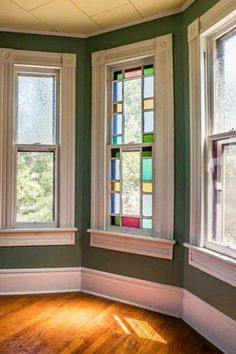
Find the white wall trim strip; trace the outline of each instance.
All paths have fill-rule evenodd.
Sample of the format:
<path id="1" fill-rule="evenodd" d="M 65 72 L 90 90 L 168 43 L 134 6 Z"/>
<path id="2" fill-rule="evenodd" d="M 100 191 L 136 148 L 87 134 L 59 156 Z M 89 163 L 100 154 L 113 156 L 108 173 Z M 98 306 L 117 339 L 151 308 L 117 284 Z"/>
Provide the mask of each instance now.
<path id="1" fill-rule="evenodd" d="M 203 336 L 222 351 L 227 354 L 232 354 L 236 352 L 236 344 L 235 340 L 236 326 L 236 322 L 216 309 L 186 290 L 183 290 L 184 294 L 183 301 L 183 312 L 182 319 L 187 323 L 199 333 Z"/>
<path id="2" fill-rule="evenodd" d="M 235 353 L 235 344 L 236 322 L 224 314 L 200 299 L 188 291 L 181 288 L 147 281 L 90 269 L 77 267 L 78 268 L 53 268 L 31 269 L 12 269 L 0 270 L 0 295 L 34 294 L 41 293 L 53 293 L 83 291 L 84 292 L 130 304 L 139 307 L 181 318 L 208 340 L 226 354 L 231 354 Z"/>

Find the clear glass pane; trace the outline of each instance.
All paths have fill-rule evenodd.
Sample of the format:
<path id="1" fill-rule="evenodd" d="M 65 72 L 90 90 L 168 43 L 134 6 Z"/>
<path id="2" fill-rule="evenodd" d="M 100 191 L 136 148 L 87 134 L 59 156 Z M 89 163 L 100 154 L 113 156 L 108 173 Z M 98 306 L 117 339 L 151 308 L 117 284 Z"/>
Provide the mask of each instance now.
<path id="1" fill-rule="evenodd" d="M 142 222 L 142 228 L 145 229 L 152 229 L 152 220 L 150 219 L 143 219 Z"/>
<path id="2" fill-rule="evenodd" d="M 54 153 L 48 152 L 18 152 L 17 159 L 17 222 L 50 222 L 54 220 L 54 165 Z"/>
<path id="3" fill-rule="evenodd" d="M 124 81 L 124 106 L 125 126 L 124 143 L 138 143 L 142 142 L 142 106 L 141 102 L 142 86 L 142 82 L 141 78 L 137 79 L 128 80 Z"/>
<path id="4" fill-rule="evenodd" d="M 122 157 L 122 169 L 123 173 L 122 174 L 123 184 L 122 207 L 123 215 L 140 215 L 140 151 L 132 151 L 130 152 L 123 152 Z"/>
<path id="5" fill-rule="evenodd" d="M 152 216 L 152 195 L 146 194 L 143 195 L 143 201 L 142 199 L 143 204 L 143 208 L 142 212 L 143 216 L 147 216 L 148 217 Z"/>
<path id="6" fill-rule="evenodd" d="M 154 95 L 154 77 L 152 76 L 147 76 L 149 77 L 144 77 L 144 98 L 153 97 Z"/>
<path id="7" fill-rule="evenodd" d="M 235 68 L 236 58 L 236 28 L 234 30 L 218 39 L 217 42 L 217 57 L 215 84 L 215 128 L 214 126 L 215 133 L 219 133 L 229 131 L 236 128 L 236 72 Z"/>
<path id="8" fill-rule="evenodd" d="M 236 246 L 236 216 L 235 218 L 236 212 L 236 187 L 235 189 L 236 183 L 236 143 L 224 147 L 224 185 L 223 187 L 224 191 L 224 204 L 223 211 L 224 219 L 223 226 L 224 224 L 223 231 L 223 242 L 227 244 Z"/>
<path id="9" fill-rule="evenodd" d="M 27 74 L 17 74 L 17 91 L 16 93 L 17 97 L 16 120 L 16 141 L 20 144 L 33 144 L 37 143 L 44 144 L 54 144 L 56 112 L 56 79 L 53 75 Z"/>

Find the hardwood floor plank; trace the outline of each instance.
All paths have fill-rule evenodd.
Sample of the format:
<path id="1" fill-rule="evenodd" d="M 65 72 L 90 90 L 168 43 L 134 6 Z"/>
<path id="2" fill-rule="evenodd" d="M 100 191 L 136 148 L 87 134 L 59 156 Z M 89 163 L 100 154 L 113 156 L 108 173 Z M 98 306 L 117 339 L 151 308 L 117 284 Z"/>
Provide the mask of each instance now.
<path id="1" fill-rule="evenodd" d="M 186 324 L 182 320 L 149 311 L 113 301 L 81 293 L 16 296 L 0 296 L 0 354 L 75 354 L 79 353 L 90 354 L 133 354 L 217 354 L 222 353 L 210 344 Z"/>

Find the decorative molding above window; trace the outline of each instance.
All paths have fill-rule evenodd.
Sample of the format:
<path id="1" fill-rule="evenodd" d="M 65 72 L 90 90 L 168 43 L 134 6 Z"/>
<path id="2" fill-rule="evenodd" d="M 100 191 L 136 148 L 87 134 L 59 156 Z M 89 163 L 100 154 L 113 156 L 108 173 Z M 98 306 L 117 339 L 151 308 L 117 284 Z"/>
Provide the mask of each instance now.
<path id="1" fill-rule="evenodd" d="M 105 244 L 105 239 L 109 244 L 109 249 L 126 250 L 121 245 L 123 240 L 125 245 L 129 236 L 133 243 L 132 252 L 142 254 L 142 246 L 138 246 L 139 240 L 145 238 L 144 243 L 152 245 L 165 240 L 173 240 L 174 182 L 174 115 L 173 92 L 173 68 L 172 35 L 166 35 L 152 39 L 98 52 L 92 54 L 92 65 L 93 69 L 92 78 L 92 151 L 91 229 L 87 231 L 91 232 L 91 245 L 107 248 Z M 110 89 L 110 72 L 116 68 L 134 65 L 144 65 L 144 60 L 152 60 L 156 75 L 155 82 L 154 98 L 156 103 L 154 133 L 157 140 L 150 144 L 153 150 L 153 182 L 154 186 L 153 203 L 153 223 L 152 232 L 148 233 L 134 227 L 110 227 L 108 215 L 109 203 L 107 182 L 109 173 L 109 160 L 107 156 L 107 149 L 109 138 L 109 122 L 111 109 L 109 105 Z M 123 144 L 117 143 L 117 148 L 140 150 L 139 144 Z M 172 257 L 172 250 L 166 253 L 164 258 Z M 157 249 L 156 256 L 162 254 Z M 174 242 L 170 242 L 172 249 Z"/>

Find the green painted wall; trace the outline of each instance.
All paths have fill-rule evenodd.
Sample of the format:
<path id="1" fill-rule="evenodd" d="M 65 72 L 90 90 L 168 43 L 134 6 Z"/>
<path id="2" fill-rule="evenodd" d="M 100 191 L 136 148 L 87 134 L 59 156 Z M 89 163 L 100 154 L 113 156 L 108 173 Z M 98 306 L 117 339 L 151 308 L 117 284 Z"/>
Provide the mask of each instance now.
<path id="1" fill-rule="evenodd" d="M 84 68 L 85 62 L 84 58 L 85 48 L 85 41 L 80 39 L 61 37 L 24 34 L 10 33 L 4 33 L 0 32 L 0 47 L 29 50 L 33 50 L 57 52 L 77 52 L 77 78 L 76 83 L 77 87 L 76 98 L 76 184 L 76 225 L 79 231 L 76 237 L 76 246 L 54 246 L 32 247 L 22 247 L 0 248 L 0 268 L 26 268 L 59 267 L 75 267 L 81 265 L 81 244 L 79 240 L 83 226 L 82 209 L 82 205 L 83 201 L 82 197 L 83 179 L 82 172 L 84 163 L 83 160 L 83 139 L 84 141 L 83 126 L 84 94 L 84 85 L 85 77 Z"/>
<path id="2" fill-rule="evenodd" d="M 82 266 L 104 271 L 176 286 L 182 286 L 232 318 L 236 318 L 235 290 L 230 286 L 188 265 L 188 252 L 181 245 L 184 241 L 188 241 L 189 219 L 189 127 L 188 66 L 187 25 L 215 4 L 219 0 L 196 0 L 194 4 L 183 14 L 176 15 L 107 33 L 84 40 L 83 39 L 8 33 L 0 33 L 0 47 L 10 47 L 18 49 L 39 50 L 58 52 L 77 52 L 77 97 L 76 120 L 76 224 L 79 230 L 75 246 L 25 247 L 0 248 L 0 268 L 22 268 Z M 89 236 L 86 231 L 90 224 L 90 183 L 91 107 L 91 53 L 97 51 L 143 40 L 173 32 L 174 46 L 174 86 L 175 108 L 175 213 L 174 232 L 177 243 L 173 261 L 163 260 L 147 257 L 89 247 Z"/>

